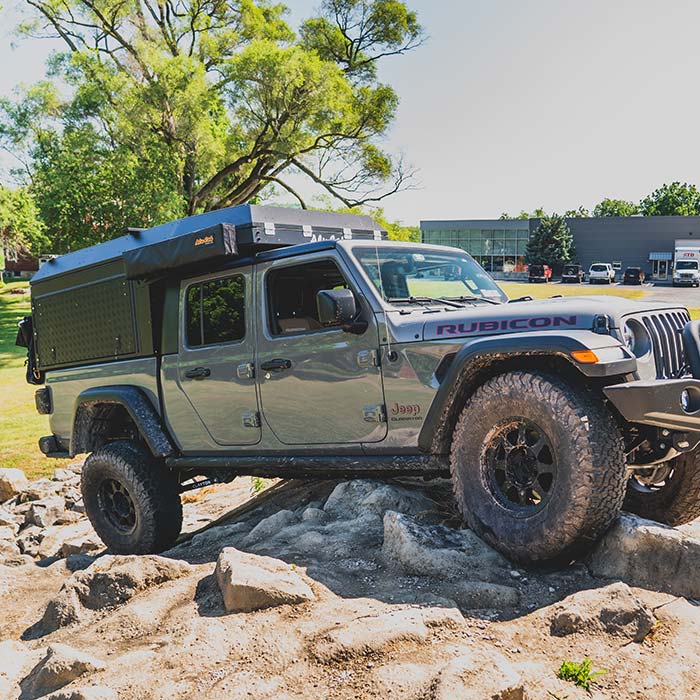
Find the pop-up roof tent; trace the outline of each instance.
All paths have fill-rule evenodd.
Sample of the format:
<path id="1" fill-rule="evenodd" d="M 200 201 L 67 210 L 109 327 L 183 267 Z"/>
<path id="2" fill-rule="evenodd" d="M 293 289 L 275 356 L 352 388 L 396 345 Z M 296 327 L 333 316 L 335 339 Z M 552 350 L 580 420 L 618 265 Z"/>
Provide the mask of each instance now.
<path id="1" fill-rule="evenodd" d="M 145 356 L 154 353 L 154 344 L 151 331 L 153 303 L 149 282 L 166 277 L 214 268 L 227 260 L 250 256 L 262 250 L 323 240 L 359 239 L 380 240 L 387 235 L 369 216 L 331 213 L 284 208 L 242 205 L 173 221 L 150 229 L 136 230 L 125 236 L 58 257 L 44 264 L 31 280 L 34 333 L 38 368 L 42 370 Z"/>

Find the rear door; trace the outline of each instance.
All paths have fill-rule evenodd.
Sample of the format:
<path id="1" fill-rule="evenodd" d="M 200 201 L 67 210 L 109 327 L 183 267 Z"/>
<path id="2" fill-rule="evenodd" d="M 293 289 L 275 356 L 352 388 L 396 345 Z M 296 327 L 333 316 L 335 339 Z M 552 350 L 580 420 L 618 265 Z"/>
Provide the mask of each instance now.
<path id="1" fill-rule="evenodd" d="M 378 362 L 379 340 L 377 324 L 371 309 L 355 288 L 349 271 L 336 251 L 315 255 L 264 263 L 257 266 L 258 289 L 265 303 L 258 305 L 262 316 L 258 325 L 258 378 L 264 419 L 280 441 L 290 445 L 346 444 L 381 441 L 387 435 L 382 378 Z M 341 287 L 351 288 L 361 309 L 361 319 L 368 324 L 362 333 L 344 332 L 339 326 L 321 327 L 316 306 L 316 291 Z"/>
<path id="2" fill-rule="evenodd" d="M 251 268 L 229 274 L 183 281 L 180 290 L 180 335 L 177 368 L 177 383 L 214 442 L 223 445 L 241 445 L 258 443 L 261 433 L 254 373 L 254 322 L 251 299 L 253 292 Z"/>

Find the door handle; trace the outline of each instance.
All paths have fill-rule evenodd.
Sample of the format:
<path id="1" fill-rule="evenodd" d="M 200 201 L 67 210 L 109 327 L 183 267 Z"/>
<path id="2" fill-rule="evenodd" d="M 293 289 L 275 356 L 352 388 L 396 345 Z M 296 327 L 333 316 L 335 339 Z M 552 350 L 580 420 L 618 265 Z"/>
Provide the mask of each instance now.
<path id="1" fill-rule="evenodd" d="M 261 363 L 260 367 L 263 371 L 268 372 L 279 372 L 290 369 L 292 366 L 292 362 L 287 359 L 274 359 Z"/>
<path id="2" fill-rule="evenodd" d="M 212 371 L 208 368 L 202 367 L 196 367 L 196 368 L 189 370 L 185 372 L 185 377 L 191 379 L 202 379 L 210 376 Z"/>

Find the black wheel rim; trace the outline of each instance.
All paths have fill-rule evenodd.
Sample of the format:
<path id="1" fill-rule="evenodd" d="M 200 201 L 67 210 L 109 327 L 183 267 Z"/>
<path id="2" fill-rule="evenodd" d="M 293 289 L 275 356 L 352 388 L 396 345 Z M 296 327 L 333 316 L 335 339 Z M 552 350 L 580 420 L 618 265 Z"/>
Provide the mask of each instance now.
<path id="1" fill-rule="evenodd" d="M 124 485 L 114 479 L 105 479 L 100 485 L 98 492 L 98 502 L 102 512 L 112 527 L 125 534 L 133 532 L 136 525 L 136 510 L 130 494 Z"/>
<path id="2" fill-rule="evenodd" d="M 482 469 L 491 492 L 496 500 L 503 506 L 518 516 L 527 517 L 543 509 L 551 498 L 556 484 L 557 468 L 555 454 L 550 441 L 545 432 L 532 421 L 522 418 L 512 418 L 493 429 L 487 437 L 482 455 Z"/>

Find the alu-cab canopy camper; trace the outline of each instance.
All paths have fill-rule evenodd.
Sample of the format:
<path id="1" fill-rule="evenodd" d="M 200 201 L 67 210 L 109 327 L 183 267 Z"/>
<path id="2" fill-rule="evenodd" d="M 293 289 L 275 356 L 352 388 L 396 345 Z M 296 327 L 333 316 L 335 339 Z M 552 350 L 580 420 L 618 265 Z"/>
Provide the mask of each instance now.
<path id="1" fill-rule="evenodd" d="M 169 289 L 165 281 L 186 273 L 202 272 L 250 258 L 267 249 L 333 239 L 383 239 L 386 235 L 369 216 L 331 213 L 250 205 L 243 205 L 181 219 L 145 230 L 134 230 L 125 236 L 58 257 L 45 264 L 31 281 L 33 326 L 29 333 L 34 345 L 30 350 L 30 364 L 37 384 L 45 370 L 157 355 L 161 348 L 160 322 L 165 312 Z"/>

